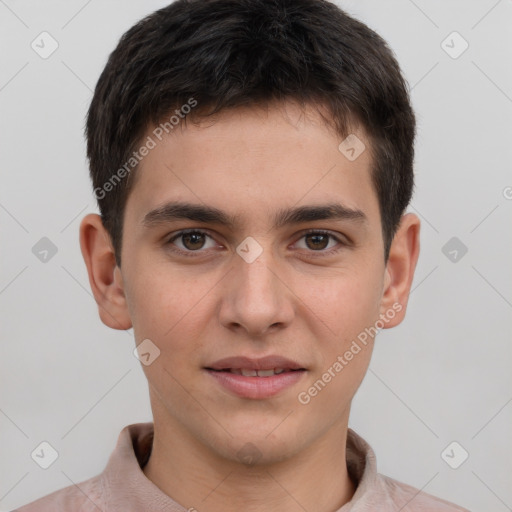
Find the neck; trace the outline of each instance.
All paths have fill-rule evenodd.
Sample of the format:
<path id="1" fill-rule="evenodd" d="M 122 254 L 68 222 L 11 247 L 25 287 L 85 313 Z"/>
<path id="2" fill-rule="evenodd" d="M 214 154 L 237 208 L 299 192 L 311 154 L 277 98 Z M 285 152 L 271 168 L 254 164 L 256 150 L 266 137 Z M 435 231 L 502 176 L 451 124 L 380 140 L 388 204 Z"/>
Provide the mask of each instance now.
<path id="1" fill-rule="evenodd" d="M 250 466 L 221 457 L 187 434 L 186 429 L 181 430 L 176 424 L 170 426 L 167 421 L 159 429 L 156 422 L 151 456 L 143 471 L 147 478 L 174 500 L 191 511 L 212 512 L 227 512 L 243 510 L 247 512 L 259 512 L 269 510 L 279 510 L 283 512 L 303 512 L 307 510 L 335 512 L 351 499 L 355 491 L 355 486 L 347 472 L 346 457 L 347 425 L 335 425 L 318 440 L 300 453 L 285 460 L 270 464 Z"/>

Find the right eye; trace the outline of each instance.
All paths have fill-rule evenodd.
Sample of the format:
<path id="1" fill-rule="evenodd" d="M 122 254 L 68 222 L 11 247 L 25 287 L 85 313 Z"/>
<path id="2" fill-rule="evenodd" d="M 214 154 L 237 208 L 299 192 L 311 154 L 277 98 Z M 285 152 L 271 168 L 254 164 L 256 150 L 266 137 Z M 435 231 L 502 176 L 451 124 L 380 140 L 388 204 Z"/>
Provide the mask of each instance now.
<path id="1" fill-rule="evenodd" d="M 166 245 L 175 246 L 170 249 L 188 256 L 192 256 L 191 253 L 206 252 L 201 250 L 205 248 L 205 242 L 206 238 L 213 239 L 208 233 L 202 230 L 194 229 L 190 229 L 186 230 L 183 230 L 173 235 L 166 243 Z M 173 243 L 177 240 L 181 242 L 178 244 Z M 210 247 L 206 247 L 206 249 L 214 247 L 215 243 Z"/>

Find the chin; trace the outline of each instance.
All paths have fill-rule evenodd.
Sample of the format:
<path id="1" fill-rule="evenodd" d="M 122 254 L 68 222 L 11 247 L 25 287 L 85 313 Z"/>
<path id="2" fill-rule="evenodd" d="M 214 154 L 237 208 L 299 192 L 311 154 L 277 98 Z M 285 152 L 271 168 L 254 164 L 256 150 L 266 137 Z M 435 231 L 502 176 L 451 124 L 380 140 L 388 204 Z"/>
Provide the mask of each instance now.
<path id="1" fill-rule="evenodd" d="M 290 458 L 300 451 L 303 447 L 304 439 L 299 440 L 297 436 L 293 434 L 287 429 L 283 429 L 278 433 L 274 432 L 269 435 L 278 423 L 274 423 L 273 428 L 254 428 L 236 431 L 229 430 L 233 437 L 228 437 L 224 436 L 223 442 L 210 442 L 210 448 L 220 456 L 233 462 L 241 463 L 249 467 L 263 466 L 278 463 L 286 460 Z"/>

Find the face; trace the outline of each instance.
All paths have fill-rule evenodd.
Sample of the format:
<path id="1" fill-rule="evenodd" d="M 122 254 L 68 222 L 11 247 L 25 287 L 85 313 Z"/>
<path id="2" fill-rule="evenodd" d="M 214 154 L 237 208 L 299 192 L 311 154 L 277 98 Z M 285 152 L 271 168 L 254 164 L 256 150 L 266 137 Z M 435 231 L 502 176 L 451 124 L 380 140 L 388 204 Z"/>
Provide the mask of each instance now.
<path id="1" fill-rule="evenodd" d="M 280 109 L 236 109 L 195 125 L 188 123 L 159 141 L 140 164 L 136 182 L 126 204 L 122 250 L 122 269 L 115 268 L 114 282 L 122 292 L 105 307 L 113 313 L 101 318 L 114 328 L 113 316 L 126 318 L 125 329 L 132 324 L 137 345 L 145 341 L 151 363 L 142 366 L 149 383 L 155 427 L 166 425 L 217 455 L 236 461 L 241 448 L 252 442 L 264 462 L 278 461 L 313 447 L 330 433 L 346 430 L 350 403 L 369 365 L 375 327 L 392 327 L 402 319 L 416 255 L 405 252 L 410 268 L 392 252 L 386 267 L 378 201 L 370 177 L 370 152 L 366 150 L 352 162 L 337 148 L 343 140 L 327 127 L 313 108 L 304 113 L 290 102 Z M 357 137 L 369 146 L 364 133 L 356 130 Z"/>

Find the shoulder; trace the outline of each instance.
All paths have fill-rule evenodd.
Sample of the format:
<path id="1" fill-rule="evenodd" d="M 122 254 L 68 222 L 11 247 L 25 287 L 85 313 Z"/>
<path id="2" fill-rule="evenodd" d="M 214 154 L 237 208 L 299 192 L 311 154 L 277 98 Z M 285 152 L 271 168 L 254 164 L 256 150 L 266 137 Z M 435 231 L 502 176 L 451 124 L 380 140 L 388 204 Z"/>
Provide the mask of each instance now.
<path id="1" fill-rule="evenodd" d="M 470 512 L 464 508 L 442 499 L 422 491 L 407 484 L 398 481 L 384 475 L 378 474 L 381 486 L 385 488 L 386 492 L 393 504 L 399 505 L 404 512 Z"/>
<path id="2" fill-rule="evenodd" d="M 399 510 L 403 512 L 469 512 L 468 510 L 406 484 L 381 474 L 377 472 L 376 459 L 375 454 L 370 445 L 354 431 L 349 428 L 347 439 L 347 468 L 352 478 L 357 484 L 356 491 L 351 502 L 347 505 L 347 509 L 343 508 L 338 512 L 360 512 L 374 510 L 382 512 L 395 512 Z"/>
<path id="3" fill-rule="evenodd" d="M 82 482 L 65 487 L 20 507 L 11 512 L 61 512 L 72 510 L 83 512 L 96 512 L 103 509 L 104 502 L 103 495 L 103 481 L 101 475 L 98 475 Z"/>

